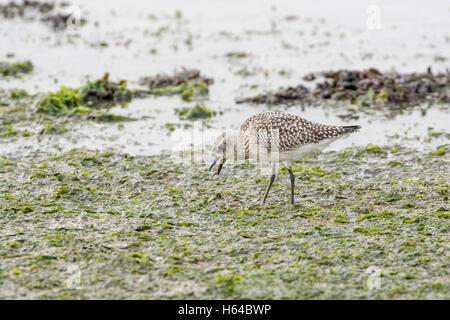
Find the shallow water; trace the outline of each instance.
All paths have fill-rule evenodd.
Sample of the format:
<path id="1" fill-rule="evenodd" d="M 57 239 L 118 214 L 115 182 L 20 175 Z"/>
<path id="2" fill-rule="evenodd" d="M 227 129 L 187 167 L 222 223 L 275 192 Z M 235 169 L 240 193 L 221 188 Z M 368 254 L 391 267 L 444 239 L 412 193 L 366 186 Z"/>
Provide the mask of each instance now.
<path id="1" fill-rule="evenodd" d="M 255 113 L 268 110 L 268 106 L 236 105 L 234 101 L 237 97 L 252 95 L 283 86 L 303 83 L 302 76 L 309 72 L 333 69 L 374 67 L 384 71 L 392 69 L 402 72 L 423 72 L 429 64 L 435 72 L 444 71 L 450 57 L 449 4 L 445 1 L 433 1 L 425 5 L 420 1 L 377 2 L 380 9 L 380 29 L 369 29 L 366 24 L 370 2 L 360 1 L 337 3 L 330 1 L 301 2 L 283 1 L 229 1 L 225 2 L 191 1 L 187 3 L 183 1 L 133 1 L 132 5 L 122 1 L 76 1 L 89 23 L 81 28 L 55 33 L 39 22 L 1 21 L 0 36 L 4 45 L 0 46 L 0 56 L 3 60 L 7 53 L 15 53 L 14 60 L 29 59 L 35 64 L 35 72 L 20 79 L 1 79 L 2 88 L 26 88 L 33 94 L 57 90 L 60 85 L 80 86 L 88 79 L 94 80 L 109 71 L 112 79 L 127 79 L 132 87 L 138 87 L 137 80 L 141 77 L 163 72 L 171 73 L 184 67 L 200 69 L 203 75 L 214 78 L 215 82 L 210 88 L 209 100 L 204 101 L 207 107 L 220 113 L 204 125 L 180 120 L 173 110 L 188 105 L 178 97 L 151 97 L 134 101 L 125 108 L 113 108 L 113 113 L 136 117 L 138 121 L 124 123 L 120 130 L 117 124 L 103 124 L 75 121 L 67 134 L 48 137 L 31 137 L 17 141 L 0 140 L 2 153 L 28 152 L 37 150 L 54 152 L 70 150 L 75 147 L 85 147 L 101 151 L 114 149 L 133 154 L 149 155 L 169 151 L 186 150 L 193 142 L 196 150 L 210 142 L 215 134 L 226 129 L 237 129 L 246 118 Z M 368 115 L 358 113 L 359 120 L 342 120 L 340 108 L 302 107 L 277 107 L 270 110 L 284 110 L 301 115 L 310 120 L 330 124 L 362 124 L 361 132 L 331 145 L 330 149 L 371 144 L 404 144 L 414 147 L 431 149 L 448 142 L 445 135 L 432 139 L 428 139 L 428 129 L 448 132 L 449 112 L 448 104 L 429 108 L 425 116 L 421 110 L 428 107 L 405 110 L 401 115 L 387 116 L 383 113 Z M 242 59 L 226 57 L 227 52 L 242 51 L 248 55 Z M 169 122 L 176 124 L 173 133 L 164 125 Z M 237 75 L 242 70 L 250 72 L 248 76 Z M 258 85 L 252 90 L 249 85 Z"/>

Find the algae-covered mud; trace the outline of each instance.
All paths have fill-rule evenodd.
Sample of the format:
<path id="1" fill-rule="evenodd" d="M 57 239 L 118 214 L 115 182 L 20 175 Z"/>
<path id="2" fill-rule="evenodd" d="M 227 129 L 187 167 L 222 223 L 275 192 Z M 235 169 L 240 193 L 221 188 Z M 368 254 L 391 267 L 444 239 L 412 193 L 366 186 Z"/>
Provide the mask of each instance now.
<path id="1" fill-rule="evenodd" d="M 449 5 L 445 0 L 426 3 L 419 1 L 378 2 L 377 6 L 365 1 L 317 1 L 305 4 L 285 0 L 213 1 L 104 1 L 0 1 L 0 232 L 0 299 L 449 299 L 450 73 Z M 266 111 L 286 111 L 315 122 L 337 125 L 361 125 L 361 131 L 329 145 L 323 152 L 294 162 L 296 205 L 289 205 L 290 183 L 287 169 L 277 168 L 278 175 L 264 207 L 260 203 L 271 172 L 267 164 L 228 161 L 212 185 L 207 169 L 212 162 L 211 143 L 220 132 L 238 128 L 249 116 Z"/>
<path id="2" fill-rule="evenodd" d="M 394 149 L 370 146 L 363 149 L 349 149 L 341 153 L 330 152 L 295 163 L 297 206 L 287 207 L 289 184 L 288 173 L 282 170 L 266 207 L 259 206 L 258 201 L 268 181 L 257 165 L 230 164 L 224 171 L 224 176 L 210 189 L 204 164 L 191 165 L 163 157 L 147 157 L 79 150 L 54 155 L 38 153 L 26 158 L 1 157 L 0 176 L 2 180 L 0 203 L 1 214 L 1 298 L 221 298 L 300 299 L 323 298 L 411 298 L 428 299 L 448 297 L 448 274 L 449 182 L 448 175 L 449 157 L 446 149 L 439 153 L 422 153 L 399 147 Z M 373 277 L 381 283 L 379 287 L 371 288 Z"/>
<path id="3" fill-rule="evenodd" d="M 446 73 L 434 74 L 430 67 L 427 73 L 398 74 L 394 72 L 384 73 L 374 68 L 365 71 L 345 70 L 329 71 L 316 74 L 312 73 L 306 75 L 302 78 L 307 81 L 313 81 L 318 77 L 324 76 L 325 81 L 318 82 L 312 91 L 302 85 L 285 89 L 278 92 L 259 95 L 255 97 L 237 100 L 238 103 L 248 102 L 277 104 L 290 102 L 305 103 L 322 103 L 326 100 L 342 100 L 359 105 L 369 106 L 378 102 L 388 106 L 416 106 L 425 102 L 437 102 L 446 103 L 450 102 L 450 72 L 447 68 Z"/>

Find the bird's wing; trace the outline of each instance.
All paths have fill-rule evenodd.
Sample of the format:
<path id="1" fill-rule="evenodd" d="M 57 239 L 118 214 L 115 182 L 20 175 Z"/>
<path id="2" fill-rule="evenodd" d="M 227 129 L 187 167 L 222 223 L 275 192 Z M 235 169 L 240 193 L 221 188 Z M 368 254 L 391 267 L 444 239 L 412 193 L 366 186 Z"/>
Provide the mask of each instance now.
<path id="1" fill-rule="evenodd" d="M 252 116 L 245 121 L 241 127 L 241 132 L 249 138 L 253 139 L 257 138 L 257 143 L 268 151 L 277 150 L 284 152 L 300 147 L 301 145 L 318 143 L 326 139 L 336 137 L 346 133 L 352 132 L 360 128 L 357 126 L 332 126 L 314 123 L 295 115 L 278 112 L 267 112 Z"/>

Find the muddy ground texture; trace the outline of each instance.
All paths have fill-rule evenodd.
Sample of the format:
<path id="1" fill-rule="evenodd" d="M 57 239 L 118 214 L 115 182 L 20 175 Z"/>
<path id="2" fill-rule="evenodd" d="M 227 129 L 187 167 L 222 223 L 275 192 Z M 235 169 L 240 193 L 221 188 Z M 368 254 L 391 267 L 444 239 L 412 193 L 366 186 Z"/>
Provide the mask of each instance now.
<path id="1" fill-rule="evenodd" d="M 25 157 L 0 157 L 0 212 L 1 298 L 183 298 L 268 299 L 276 298 L 305 299 L 340 298 L 431 299 L 448 297 L 449 166 L 448 145 L 428 154 L 398 147 L 368 146 L 339 153 L 330 152 L 310 157 L 295 164 L 296 184 L 296 206 L 288 206 L 289 182 L 287 171 L 281 170 L 265 206 L 258 205 L 268 178 L 256 164 L 228 164 L 211 189 L 206 164 L 193 164 L 166 157 L 135 157 L 124 154 L 98 153 L 84 149 L 56 155 L 38 153 Z M 368 279 L 374 271 L 380 276 L 380 288 L 368 287 Z"/>

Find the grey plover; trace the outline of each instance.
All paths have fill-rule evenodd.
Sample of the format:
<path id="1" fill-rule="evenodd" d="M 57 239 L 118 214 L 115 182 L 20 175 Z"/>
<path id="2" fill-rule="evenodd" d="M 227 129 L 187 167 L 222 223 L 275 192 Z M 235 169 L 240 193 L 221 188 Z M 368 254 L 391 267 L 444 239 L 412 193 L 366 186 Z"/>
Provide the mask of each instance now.
<path id="1" fill-rule="evenodd" d="M 336 126 L 314 123 L 296 115 L 280 112 L 264 112 L 250 117 L 244 122 L 238 131 L 228 131 L 221 134 L 215 139 L 213 150 L 216 158 L 209 168 L 209 172 L 217 163 L 217 169 L 211 177 L 211 183 L 215 176 L 219 174 L 226 160 L 230 159 L 239 160 L 254 159 L 269 162 L 272 168 L 272 172 L 267 189 L 261 203 L 264 204 L 276 176 L 277 166 L 280 163 L 287 168 L 290 175 L 291 185 L 291 204 L 294 204 L 294 185 L 295 177 L 291 167 L 292 162 L 312 153 L 320 151 L 330 143 L 350 133 L 355 132 L 360 129 L 360 125 L 346 126 Z"/>

